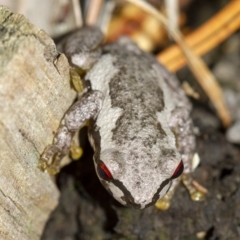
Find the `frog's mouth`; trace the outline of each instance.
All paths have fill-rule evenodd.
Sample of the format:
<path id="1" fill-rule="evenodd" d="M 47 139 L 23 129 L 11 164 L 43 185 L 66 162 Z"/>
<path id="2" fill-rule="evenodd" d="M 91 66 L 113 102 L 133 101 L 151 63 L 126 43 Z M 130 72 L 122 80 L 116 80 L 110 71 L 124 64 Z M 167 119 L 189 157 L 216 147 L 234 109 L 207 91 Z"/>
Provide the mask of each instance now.
<path id="1" fill-rule="evenodd" d="M 104 181 L 103 179 L 99 178 L 102 184 L 105 188 L 110 194 L 113 197 L 124 206 L 130 207 L 138 209 L 145 208 L 141 206 L 141 204 L 136 203 L 131 193 L 126 188 L 121 181 L 114 179 L 111 180 L 111 182 Z"/>
<path id="2" fill-rule="evenodd" d="M 150 201 L 145 200 L 145 201 L 140 203 L 136 202 L 136 201 L 129 190 L 125 187 L 121 181 L 114 179 L 113 179 L 109 182 L 105 181 L 100 178 L 99 178 L 104 187 L 105 187 L 110 194 L 111 195 L 119 202 L 123 205 L 127 207 L 129 207 L 137 209 L 143 209 L 147 207 L 149 207 L 153 205 L 161 198 L 167 193 L 171 186 L 172 181 L 169 179 L 164 180 Z M 163 194 L 160 193 L 163 192 Z"/>

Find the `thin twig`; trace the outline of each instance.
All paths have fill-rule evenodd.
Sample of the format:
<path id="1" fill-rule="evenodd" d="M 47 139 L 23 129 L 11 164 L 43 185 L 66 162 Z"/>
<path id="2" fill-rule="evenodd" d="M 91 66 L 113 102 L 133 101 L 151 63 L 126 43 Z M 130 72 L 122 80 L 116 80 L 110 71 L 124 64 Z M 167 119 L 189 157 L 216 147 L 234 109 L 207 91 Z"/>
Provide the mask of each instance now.
<path id="1" fill-rule="evenodd" d="M 227 108 L 224 101 L 222 91 L 219 85 L 215 79 L 213 75 L 208 69 L 202 60 L 196 56 L 194 54 L 185 42 L 180 32 L 169 25 L 167 19 L 159 12 L 146 2 L 139 0 L 138 1 L 134 0 L 127 0 L 127 1 L 139 6 L 157 19 L 168 29 L 169 33 L 173 38 L 177 42 L 181 48 L 185 56 L 188 60 L 188 64 L 198 81 L 212 102 L 215 107 L 222 122 L 224 126 L 228 126 L 231 122 L 231 118 Z"/>
<path id="2" fill-rule="evenodd" d="M 81 7 L 79 3 L 79 0 L 72 0 L 72 3 L 74 15 L 76 26 L 77 27 L 79 28 L 80 27 L 83 25 L 82 16 Z"/>
<path id="3" fill-rule="evenodd" d="M 103 0 L 91 0 L 88 7 L 88 10 L 86 18 L 86 24 L 90 25 L 94 25 L 94 24 L 96 25 L 99 14 L 100 11 L 103 4 Z"/>

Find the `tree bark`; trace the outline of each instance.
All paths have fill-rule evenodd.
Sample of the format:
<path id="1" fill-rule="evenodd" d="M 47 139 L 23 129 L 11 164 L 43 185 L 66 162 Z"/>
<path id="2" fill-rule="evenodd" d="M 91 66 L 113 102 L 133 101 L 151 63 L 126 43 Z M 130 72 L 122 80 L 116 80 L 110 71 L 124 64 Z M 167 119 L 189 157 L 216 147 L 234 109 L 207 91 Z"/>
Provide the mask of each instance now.
<path id="1" fill-rule="evenodd" d="M 0 239 L 10 240 L 15 239 L 21 239 L 28 240 L 40 239 L 44 226 L 51 212 L 56 206 L 58 202 L 59 193 L 53 181 L 49 175 L 40 171 L 37 167 L 39 157 L 46 145 L 51 143 L 53 138 L 53 130 L 56 130 L 62 117 L 75 98 L 75 93 L 70 86 L 69 68 L 67 60 L 64 55 L 59 54 L 53 41 L 44 31 L 36 28 L 21 15 L 11 13 L 8 8 L 0 6 Z"/>

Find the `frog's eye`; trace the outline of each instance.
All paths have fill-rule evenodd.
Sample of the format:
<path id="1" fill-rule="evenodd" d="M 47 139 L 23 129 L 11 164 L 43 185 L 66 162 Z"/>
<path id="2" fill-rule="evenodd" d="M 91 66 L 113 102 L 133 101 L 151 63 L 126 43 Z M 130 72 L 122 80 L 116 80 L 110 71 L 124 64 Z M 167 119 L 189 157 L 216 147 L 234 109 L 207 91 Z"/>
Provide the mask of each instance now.
<path id="1" fill-rule="evenodd" d="M 102 162 L 100 162 L 97 167 L 97 171 L 100 178 L 102 178 L 102 179 L 107 181 L 112 179 L 113 178 L 111 173 L 104 163 Z"/>
<path id="2" fill-rule="evenodd" d="M 172 179 L 174 179 L 178 177 L 183 173 L 184 167 L 183 162 L 181 161 L 176 169 L 173 174 L 171 178 Z"/>

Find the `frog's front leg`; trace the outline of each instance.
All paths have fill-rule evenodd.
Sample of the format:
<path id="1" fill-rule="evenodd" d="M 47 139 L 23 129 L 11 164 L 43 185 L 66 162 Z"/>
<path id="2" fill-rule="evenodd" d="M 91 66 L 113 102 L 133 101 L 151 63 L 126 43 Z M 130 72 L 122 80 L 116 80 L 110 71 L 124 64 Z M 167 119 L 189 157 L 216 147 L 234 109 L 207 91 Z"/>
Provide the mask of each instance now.
<path id="1" fill-rule="evenodd" d="M 188 190 L 190 196 L 193 201 L 200 201 L 204 200 L 205 196 L 205 190 L 196 187 L 193 183 L 194 181 L 191 174 L 195 169 L 194 165 L 196 165 L 195 161 L 199 162 L 199 157 L 197 153 L 195 153 L 195 136 L 193 132 L 193 125 L 188 112 L 184 108 L 180 108 L 175 110 L 173 114 L 172 128 L 177 132 L 177 145 L 178 149 L 181 154 L 184 165 L 184 172 L 180 178 L 183 183 Z M 184 116 L 179 120 L 179 115 Z"/>
<path id="2" fill-rule="evenodd" d="M 191 199 L 195 201 L 202 201 L 204 198 L 204 193 L 199 191 L 193 184 L 193 180 L 191 174 L 193 172 L 192 163 L 194 155 L 195 145 L 195 137 L 193 132 L 193 128 L 191 119 L 189 115 L 189 109 L 190 105 L 185 108 L 181 107 L 175 109 L 172 113 L 170 123 L 170 127 L 174 133 L 176 137 L 176 142 L 177 148 L 181 154 L 184 165 L 184 171 L 182 175 L 178 178 L 173 180 L 171 187 L 167 194 L 158 202 L 156 203 L 156 207 L 162 210 L 169 209 L 171 199 L 173 195 L 178 184 L 182 181 L 186 188 L 188 189 Z"/>
<path id="3" fill-rule="evenodd" d="M 83 97 L 71 106 L 64 116 L 56 133 L 52 145 L 47 146 L 40 158 L 39 163 L 39 168 L 42 170 L 48 170 L 52 174 L 56 174 L 59 170 L 61 160 L 64 156 L 68 154 L 71 145 L 72 139 L 75 133 L 87 120 L 91 118 L 95 119 L 97 117 L 98 113 L 101 108 L 103 98 L 103 94 L 98 91 L 91 91 L 82 96 Z"/>

